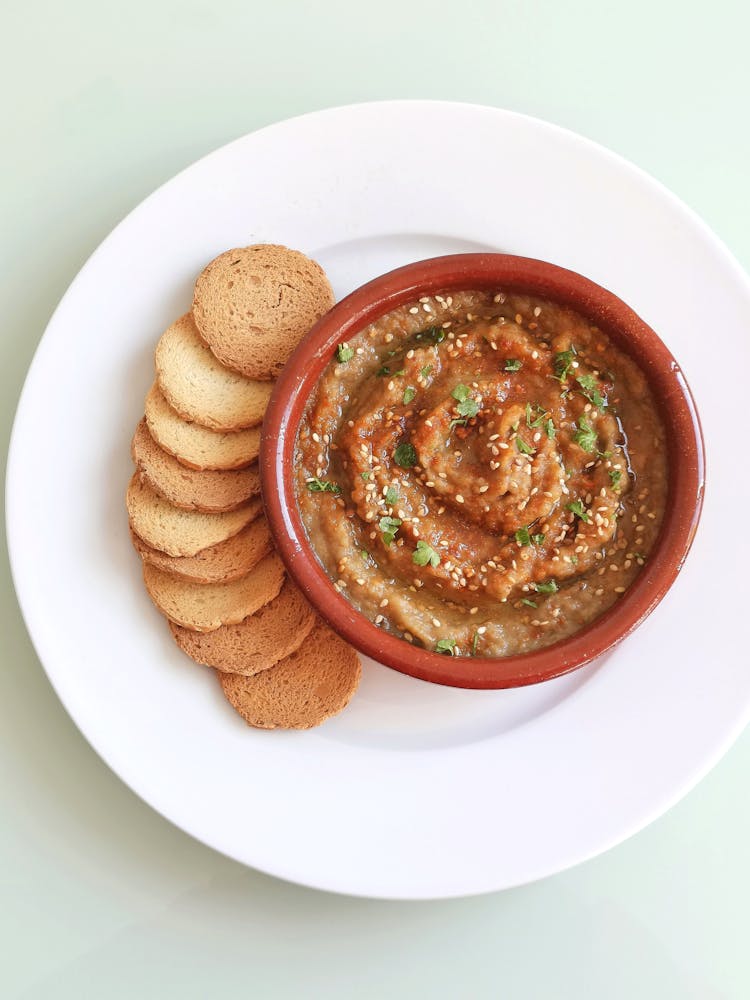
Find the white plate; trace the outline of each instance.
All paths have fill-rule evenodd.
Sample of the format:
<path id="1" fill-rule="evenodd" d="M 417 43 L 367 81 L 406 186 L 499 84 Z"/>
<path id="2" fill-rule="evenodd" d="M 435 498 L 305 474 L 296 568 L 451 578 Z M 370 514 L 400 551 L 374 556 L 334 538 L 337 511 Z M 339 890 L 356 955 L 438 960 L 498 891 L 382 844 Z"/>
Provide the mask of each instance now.
<path id="1" fill-rule="evenodd" d="M 18 409 L 9 462 L 7 513 L 12 567 L 22 610 L 41 661 L 68 711 L 97 752 L 145 801 L 198 839 L 244 863 L 297 882 L 352 894 L 400 898 L 444 897 L 499 889 L 551 874 L 602 851 L 636 831 L 683 795 L 729 746 L 749 715 L 750 679 L 733 601 L 747 592 L 744 528 L 737 528 L 737 509 L 750 494 L 747 465 L 735 463 L 733 451 L 747 424 L 743 412 L 749 365 L 750 287 L 726 249 L 686 207 L 638 169 L 584 139 L 539 121 L 494 109 L 438 102 L 397 102 L 340 108 L 287 121 L 245 137 L 196 163 L 156 192 L 120 224 L 89 260 L 60 303 L 36 355 Z M 130 473 L 129 442 L 152 377 L 154 344 L 163 328 L 189 306 L 192 280 L 208 260 L 223 249 L 262 240 L 300 247 L 323 263 L 339 296 L 386 269 L 437 253 L 490 248 L 540 257 L 579 271 L 623 297 L 658 331 L 685 368 L 703 418 L 709 462 L 709 486 L 701 529 L 686 568 L 654 616 L 602 665 L 534 688 L 492 693 L 433 687 L 368 662 L 359 694 L 347 712 L 316 731 L 298 734 L 253 732 L 228 708 L 210 671 L 190 667 L 147 598 L 127 530 L 123 493 Z"/>

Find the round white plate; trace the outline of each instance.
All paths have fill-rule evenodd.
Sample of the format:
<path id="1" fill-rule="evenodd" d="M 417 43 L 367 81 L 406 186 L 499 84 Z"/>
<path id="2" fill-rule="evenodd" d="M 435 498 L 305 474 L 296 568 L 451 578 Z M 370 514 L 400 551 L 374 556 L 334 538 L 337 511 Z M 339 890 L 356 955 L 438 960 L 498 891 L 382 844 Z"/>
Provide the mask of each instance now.
<path id="1" fill-rule="evenodd" d="M 665 810 L 691 787 L 738 735 L 750 708 L 750 672 L 742 656 L 733 595 L 747 592 L 744 530 L 735 538 L 737 508 L 750 493 L 747 465 L 733 461 L 750 363 L 750 286 L 725 248 L 685 206 L 638 169 L 580 137 L 539 121 L 494 109 L 449 103 L 408 101 L 344 107 L 297 118 L 243 137 L 190 167 L 151 196 L 118 226 L 88 261 L 61 302 L 37 351 L 19 406 L 9 458 L 7 518 L 13 573 L 24 616 L 41 660 L 68 712 L 100 755 L 144 800 L 190 834 L 241 862 L 299 883 L 352 894 L 397 898 L 432 898 L 484 892 L 529 881 L 566 868 L 621 841 Z M 687 565 L 667 598 L 643 627 L 601 665 L 537 687 L 493 692 L 441 689 L 367 662 L 360 691 L 345 714 L 307 733 L 253 732 L 226 705 L 212 672 L 190 666 L 147 598 L 127 528 L 123 494 L 130 474 L 129 442 L 153 376 L 153 348 L 164 326 L 189 307 L 193 279 L 209 259 L 227 248 L 262 241 L 285 243 L 317 258 L 328 271 L 338 296 L 395 265 L 445 252 L 492 248 L 539 257 L 579 271 L 620 295 L 656 329 L 683 365 L 703 418 L 709 464 L 709 484 L 703 520 Z"/>

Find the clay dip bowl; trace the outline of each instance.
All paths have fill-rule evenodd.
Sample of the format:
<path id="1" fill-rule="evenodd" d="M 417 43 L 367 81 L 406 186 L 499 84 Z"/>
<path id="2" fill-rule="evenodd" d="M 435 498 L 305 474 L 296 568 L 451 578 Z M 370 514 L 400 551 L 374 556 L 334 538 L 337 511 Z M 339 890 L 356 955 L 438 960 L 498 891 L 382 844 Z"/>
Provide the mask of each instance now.
<path id="1" fill-rule="evenodd" d="M 289 574 L 322 617 L 355 648 L 387 666 L 425 681 L 466 688 L 495 689 L 538 683 L 567 673 L 603 655 L 630 634 L 653 611 L 675 580 L 688 553 L 699 521 L 704 487 L 704 449 L 698 416 L 687 384 L 675 359 L 653 330 L 616 296 L 579 274 L 539 260 L 493 253 L 442 256 L 402 267 L 370 281 L 343 299 L 313 327 L 290 359 L 276 385 L 265 419 L 260 461 L 264 502 L 272 534 Z M 651 385 L 667 434 L 669 487 L 661 531 L 642 571 L 617 603 L 595 621 L 568 638 L 535 652 L 498 658 L 451 657 L 413 645 L 378 628 L 337 592 L 307 539 L 295 498 L 295 444 L 301 418 L 321 373 L 331 361 L 335 347 L 393 309 L 424 296 L 472 289 L 513 291 L 536 295 L 572 308 L 608 333 L 614 343 L 634 359 Z"/>

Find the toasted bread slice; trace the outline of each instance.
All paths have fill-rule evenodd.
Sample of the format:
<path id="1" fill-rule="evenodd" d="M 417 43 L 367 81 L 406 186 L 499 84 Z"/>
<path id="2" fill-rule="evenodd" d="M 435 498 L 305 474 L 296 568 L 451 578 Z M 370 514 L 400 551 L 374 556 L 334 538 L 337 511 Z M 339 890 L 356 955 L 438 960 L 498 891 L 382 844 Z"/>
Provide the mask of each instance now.
<path id="1" fill-rule="evenodd" d="M 300 252 L 276 245 L 261 244 L 227 251 L 213 260 L 197 279 L 194 292 L 193 316 L 200 335 L 223 365 L 254 380 L 271 380 L 276 378 L 296 346 L 316 321 L 335 303 L 332 288 L 322 268 Z"/>
<path id="2" fill-rule="evenodd" d="M 222 433 L 184 420 L 171 408 L 155 383 L 147 395 L 145 406 L 145 417 L 151 436 L 163 450 L 172 455 L 189 468 L 201 470 L 221 470 L 242 469 L 253 463 L 259 454 L 261 431 L 259 426 L 235 432 Z"/>
<path id="3" fill-rule="evenodd" d="M 268 525 L 264 517 L 259 516 L 245 528 L 227 540 L 205 549 L 193 556 L 173 557 L 149 546 L 131 530 L 131 541 L 143 560 L 165 572 L 191 582 L 202 583 L 212 583 L 229 582 L 246 575 L 264 557 L 273 549 L 272 539 Z M 260 500 L 250 501 L 257 505 L 258 516 L 261 512 Z"/>
<path id="4" fill-rule="evenodd" d="M 283 565 L 276 554 L 268 554 L 245 576 L 230 582 L 204 584 L 191 582 L 164 572 L 149 563 L 143 565 L 144 579 L 149 595 L 162 613 L 173 622 L 186 628 L 201 632 L 209 632 L 223 625 L 238 623 L 275 598 L 281 589 L 284 578 Z"/>
<path id="5" fill-rule="evenodd" d="M 210 513 L 223 513 L 237 509 L 260 494 L 260 478 L 257 463 L 240 470 L 197 470 L 188 468 L 171 455 L 160 448 L 151 436 L 144 417 L 138 424 L 131 445 L 131 454 L 141 476 L 153 490 L 174 506 L 187 510 L 194 510 Z"/>
<path id="6" fill-rule="evenodd" d="M 308 729 L 320 724 L 346 707 L 357 688 L 362 673 L 358 653 L 319 619 L 299 649 L 270 668 L 250 676 L 216 671 L 224 693 L 232 706 L 251 726 L 264 729 Z"/>
<path id="7" fill-rule="evenodd" d="M 273 387 L 272 383 L 252 380 L 221 365 L 201 338 L 193 321 L 192 314 L 188 313 L 171 325 L 162 336 L 156 348 L 155 361 L 159 388 L 172 408 L 184 419 L 218 431 L 236 431 L 261 424 Z"/>
<path id="8" fill-rule="evenodd" d="M 257 514 L 257 504 L 249 503 L 243 507 L 231 512 L 219 514 L 183 510 L 175 507 L 156 493 L 136 472 L 131 479 L 127 492 L 126 502 L 130 523 L 133 530 L 146 544 L 171 556 L 192 556 L 235 535 L 254 519 Z"/>
<path id="9" fill-rule="evenodd" d="M 269 668 L 299 648 L 311 631 L 316 617 L 315 613 L 293 582 L 288 577 L 278 596 L 243 621 L 235 625 L 226 625 L 208 633 L 198 633 L 170 623 L 170 628 L 179 647 L 196 662 L 220 670 L 249 676 Z"/>

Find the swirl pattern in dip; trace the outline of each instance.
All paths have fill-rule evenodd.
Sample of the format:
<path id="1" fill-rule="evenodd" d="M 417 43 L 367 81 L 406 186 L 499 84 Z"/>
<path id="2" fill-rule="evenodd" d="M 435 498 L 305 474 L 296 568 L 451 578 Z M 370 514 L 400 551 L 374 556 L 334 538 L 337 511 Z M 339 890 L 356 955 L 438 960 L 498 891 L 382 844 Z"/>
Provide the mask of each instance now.
<path id="1" fill-rule="evenodd" d="M 568 308 L 525 295 L 469 291 L 425 298 L 389 313 L 336 349 L 302 420 L 296 449 L 297 497 L 305 528 L 318 558 L 343 594 L 376 624 L 412 642 L 453 655 L 502 656 L 535 650 L 567 637 L 593 621 L 619 598 L 644 566 L 657 535 L 665 505 L 668 478 L 664 430 L 648 384 L 638 367 L 605 333 Z"/>

